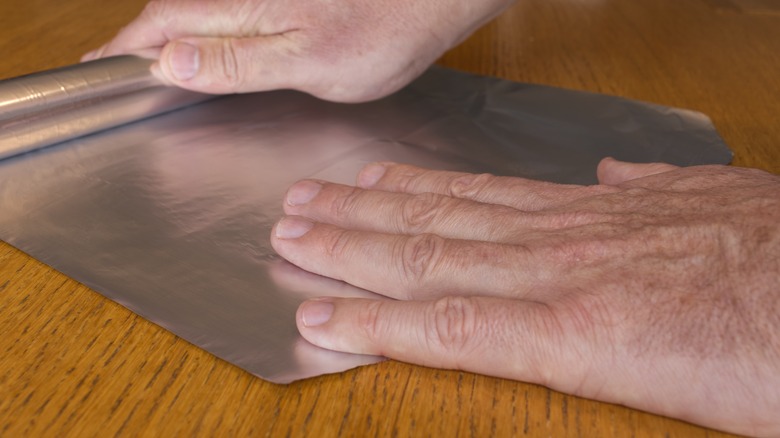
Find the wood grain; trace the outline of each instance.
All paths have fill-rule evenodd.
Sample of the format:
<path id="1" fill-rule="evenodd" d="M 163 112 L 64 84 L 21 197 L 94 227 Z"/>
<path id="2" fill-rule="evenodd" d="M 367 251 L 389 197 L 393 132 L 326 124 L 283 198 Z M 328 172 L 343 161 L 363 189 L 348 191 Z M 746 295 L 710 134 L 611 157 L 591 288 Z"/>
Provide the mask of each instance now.
<path id="1" fill-rule="evenodd" d="M 458 372 L 438 370 L 390 362 L 283 386 L 267 383 L 191 345 L 6 244 L 0 245 L 0 436 L 379 436 L 683 436 L 687 437 L 727 435 L 638 411 L 563 395 L 538 386 Z M 578 0 L 522 0 L 512 9 L 441 59 L 442 65 L 517 80 L 606 93 L 699 110 L 710 116 L 735 153 L 734 163 L 780 173 L 780 103 L 780 17 L 749 12 L 730 0 Z M 0 8 L 0 79 L 77 62 L 81 54 L 98 46 L 143 8 L 143 0 L 112 2 L 93 0 L 2 0 Z"/>

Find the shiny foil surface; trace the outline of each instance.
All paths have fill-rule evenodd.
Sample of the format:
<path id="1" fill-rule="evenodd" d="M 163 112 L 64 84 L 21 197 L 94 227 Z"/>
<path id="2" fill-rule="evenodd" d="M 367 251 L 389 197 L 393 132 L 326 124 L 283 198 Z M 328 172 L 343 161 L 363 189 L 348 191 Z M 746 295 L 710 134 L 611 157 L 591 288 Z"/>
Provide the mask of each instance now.
<path id="1" fill-rule="evenodd" d="M 304 177 L 351 184 L 363 164 L 384 159 L 436 168 L 513 175 L 559 182 L 595 184 L 595 166 L 605 155 L 636 162 L 663 161 L 680 165 L 730 162 L 731 155 L 706 116 L 694 112 L 599 95 L 482 77 L 434 67 L 404 90 L 379 101 L 362 104 L 333 104 L 293 91 L 226 96 L 150 118 L 142 111 L 135 114 L 140 121 L 105 130 L 130 120 L 117 118 L 97 129 L 82 129 L 80 133 L 101 131 L 43 148 L 57 139 L 32 145 L 24 139 L 57 122 L 62 130 L 82 123 L 83 112 L 55 110 L 71 100 L 104 103 L 120 112 L 125 104 L 161 108 L 162 94 L 179 91 L 156 86 L 132 88 L 149 79 L 144 72 L 130 80 L 115 78 L 91 85 L 89 79 L 79 80 L 81 66 L 73 67 L 74 82 L 53 81 L 46 85 L 47 73 L 35 75 L 51 92 L 33 91 L 0 82 L 0 149 L 8 157 L 0 161 L 0 238 L 198 346 L 264 379 L 281 383 L 376 362 L 382 358 L 335 353 L 312 346 L 298 335 L 294 318 L 297 305 L 308 297 L 325 296 L 377 297 L 369 292 L 303 271 L 277 257 L 269 243 L 270 228 L 282 215 L 281 200 L 289 185 Z M 118 83 L 129 84 L 130 90 L 115 93 Z M 27 119 L 36 129 L 23 130 Z M 89 103 L 78 108 L 94 111 Z"/>

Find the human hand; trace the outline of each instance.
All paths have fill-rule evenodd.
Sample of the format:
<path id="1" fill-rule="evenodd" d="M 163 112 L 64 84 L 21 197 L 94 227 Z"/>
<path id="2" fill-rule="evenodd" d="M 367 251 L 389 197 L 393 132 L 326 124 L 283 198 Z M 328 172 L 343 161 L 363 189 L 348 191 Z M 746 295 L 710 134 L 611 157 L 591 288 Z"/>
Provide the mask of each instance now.
<path id="1" fill-rule="evenodd" d="M 354 353 L 375 354 L 427 366 L 463 370 L 540 384 L 563 392 L 628 406 L 734 432 L 759 435 L 780 434 L 780 230 L 780 177 L 757 170 L 722 166 L 682 168 L 664 164 L 629 164 L 606 158 L 598 167 L 599 186 L 560 185 L 517 178 L 435 171 L 388 163 L 369 165 L 359 174 L 357 188 L 311 180 L 297 183 L 287 193 L 284 207 L 287 215 L 272 230 L 272 245 L 281 256 L 306 270 L 377 292 L 397 300 L 325 298 L 303 302 L 297 313 L 298 329 L 307 340 L 321 347 Z"/>
<path id="2" fill-rule="evenodd" d="M 367 101 L 387 95 L 401 88 L 421 73 L 439 56 L 508 6 L 513 0 L 344 0 L 336 2 L 321 0 L 152 0 L 140 15 L 107 44 L 81 58 L 87 60 L 132 52 L 147 57 L 160 57 L 152 70 L 164 82 L 184 88 L 207 93 L 227 93 L 260 91 L 276 89 L 297 89 L 328 100 L 348 102 Z"/>

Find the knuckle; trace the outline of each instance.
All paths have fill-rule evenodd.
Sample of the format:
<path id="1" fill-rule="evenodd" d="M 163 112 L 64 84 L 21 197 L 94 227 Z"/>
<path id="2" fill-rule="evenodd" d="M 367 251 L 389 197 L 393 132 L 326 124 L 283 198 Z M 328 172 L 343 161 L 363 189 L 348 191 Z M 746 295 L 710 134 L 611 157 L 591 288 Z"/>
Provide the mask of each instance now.
<path id="1" fill-rule="evenodd" d="M 331 206 L 333 215 L 337 218 L 343 218 L 349 216 L 355 212 L 359 205 L 360 197 L 363 192 L 359 189 L 355 187 L 351 187 L 348 192 L 341 196 L 339 196 L 332 202 Z"/>
<path id="2" fill-rule="evenodd" d="M 380 301 L 371 301 L 359 310 L 357 317 L 358 326 L 365 338 L 372 342 L 378 341 L 382 339 L 386 333 L 386 326 L 382 324 L 383 319 L 381 318 L 383 309 L 383 303 Z"/>
<path id="3" fill-rule="evenodd" d="M 444 209 L 445 198 L 431 193 L 424 193 L 409 197 L 402 202 L 400 210 L 400 229 L 414 233 L 426 232 L 431 226 L 438 216 Z"/>
<path id="4" fill-rule="evenodd" d="M 460 197 L 475 197 L 492 185 L 496 178 L 496 177 L 490 174 L 475 174 L 460 177 L 455 179 L 449 184 L 448 191 L 451 196 Z"/>
<path id="5" fill-rule="evenodd" d="M 427 329 L 428 340 L 433 343 L 431 347 L 445 351 L 456 357 L 469 353 L 479 332 L 478 321 L 478 308 L 473 298 L 453 296 L 449 296 L 438 300 L 433 304 L 433 310 L 430 314 Z"/>
<path id="6" fill-rule="evenodd" d="M 437 267 L 444 242 L 444 238 L 431 234 L 422 234 L 405 239 L 401 247 L 400 261 L 401 271 L 401 281 L 409 290 L 413 290 L 423 285 L 426 280 Z"/>
<path id="7" fill-rule="evenodd" d="M 220 53 L 220 68 L 219 72 L 222 77 L 223 85 L 232 90 L 240 90 L 243 85 L 244 77 L 240 69 L 240 65 L 237 54 L 236 39 L 232 38 L 223 38 Z"/>
<path id="8" fill-rule="evenodd" d="M 325 256 L 332 260 L 337 261 L 344 259 L 350 252 L 353 246 L 352 234 L 344 230 L 334 230 L 326 235 L 324 247 Z"/>

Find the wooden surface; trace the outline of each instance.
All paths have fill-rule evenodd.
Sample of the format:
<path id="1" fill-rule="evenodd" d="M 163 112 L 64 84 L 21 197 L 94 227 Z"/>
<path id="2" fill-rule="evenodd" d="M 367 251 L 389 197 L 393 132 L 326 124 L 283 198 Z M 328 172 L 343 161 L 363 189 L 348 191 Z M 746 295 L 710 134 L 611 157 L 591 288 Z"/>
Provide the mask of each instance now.
<path id="1" fill-rule="evenodd" d="M 269 384 L 194 347 L 4 243 L 0 242 L 0 436 L 223 435 L 465 436 L 543 435 L 548 436 L 722 436 L 717 432 L 617 406 L 567 396 L 536 386 L 464 373 L 431 369 L 390 362 L 283 386 Z M 444 65 L 515 80 L 602 92 L 707 112 L 735 154 L 734 163 L 780 172 L 780 2 L 773 0 L 521 0 L 516 6 L 442 59 Z M 143 0 L 108 2 L 101 0 L 1 0 L 0 11 L 0 79 L 75 62 L 82 53 L 98 46 L 143 8 Z"/>

